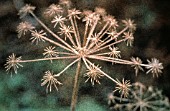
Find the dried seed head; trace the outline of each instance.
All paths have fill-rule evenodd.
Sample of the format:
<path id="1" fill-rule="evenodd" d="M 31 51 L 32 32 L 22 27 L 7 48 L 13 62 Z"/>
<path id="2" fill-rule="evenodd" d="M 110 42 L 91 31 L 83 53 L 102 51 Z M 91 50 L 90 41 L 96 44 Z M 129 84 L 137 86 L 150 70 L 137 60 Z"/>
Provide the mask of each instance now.
<path id="1" fill-rule="evenodd" d="M 130 87 L 133 85 L 131 85 L 129 80 L 124 80 L 124 77 L 122 80 L 122 84 L 117 78 L 117 87 L 114 88 L 116 88 L 113 92 L 119 91 L 120 94 L 121 92 L 121 98 L 124 97 L 128 97 L 130 89 Z"/>
<path id="2" fill-rule="evenodd" d="M 134 67 L 136 76 L 137 76 L 137 75 L 140 69 L 141 70 L 143 71 L 143 68 L 141 66 L 142 62 L 140 58 L 136 57 L 137 58 L 132 57 L 131 60 L 133 63 L 131 66 Z"/>
<path id="3" fill-rule="evenodd" d="M 96 7 L 95 10 L 96 13 L 102 16 L 105 16 L 107 14 L 104 8 L 98 7 Z"/>
<path id="4" fill-rule="evenodd" d="M 43 54 L 45 58 L 47 58 L 58 57 L 58 53 L 56 49 L 54 48 L 56 47 L 50 46 L 48 48 L 47 46 L 44 50 L 45 52 Z M 51 61 L 52 63 L 52 60 Z"/>
<path id="5" fill-rule="evenodd" d="M 136 29 L 136 24 L 134 24 L 134 21 L 130 19 L 126 19 L 128 20 L 123 20 L 121 21 L 125 24 L 123 25 L 127 27 L 131 30 L 129 31 L 135 31 Z"/>
<path id="6" fill-rule="evenodd" d="M 44 14 L 49 17 L 53 17 L 57 15 L 57 14 L 61 14 L 63 11 L 63 9 L 60 5 L 52 4 L 45 10 Z"/>
<path id="7" fill-rule="evenodd" d="M 159 63 L 159 60 L 155 58 L 152 58 L 151 61 L 147 60 L 148 62 L 148 66 L 145 67 L 150 70 L 147 71 L 147 74 L 151 72 L 153 75 L 154 78 L 155 76 L 158 77 L 161 72 L 162 74 L 162 70 L 163 68 L 162 63 Z"/>
<path id="8" fill-rule="evenodd" d="M 54 29 L 57 25 L 58 24 L 60 24 L 60 26 L 64 25 L 64 21 L 66 21 L 66 18 L 59 15 L 55 16 L 54 18 L 51 22 L 51 23 L 55 23 L 54 25 Z"/>
<path id="9" fill-rule="evenodd" d="M 52 72 L 48 71 L 46 71 L 44 76 L 43 77 L 42 81 L 43 81 L 41 84 L 41 86 L 43 86 L 47 84 L 46 91 L 47 93 L 49 89 L 50 93 L 52 91 L 52 87 L 53 85 L 58 92 L 57 84 L 58 85 L 62 85 L 62 83 L 58 81 L 55 77 L 55 76 Z"/>
<path id="10" fill-rule="evenodd" d="M 28 14 L 34 11 L 35 9 L 35 7 L 28 4 L 25 5 L 25 6 L 20 9 L 18 15 L 20 15 L 20 18 L 22 18 L 26 16 Z"/>
<path id="11" fill-rule="evenodd" d="M 118 47 L 109 47 L 109 48 L 111 52 L 109 53 L 110 57 L 117 58 L 121 58 L 121 54 L 120 56 L 121 50 L 120 52 Z"/>
<path id="12" fill-rule="evenodd" d="M 122 36 L 126 39 L 127 43 L 127 46 L 132 46 L 132 44 L 134 40 L 133 33 L 128 32 L 124 32 L 124 36 Z"/>
<path id="13" fill-rule="evenodd" d="M 47 35 L 46 32 L 45 32 L 42 30 L 39 31 L 39 33 L 37 30 L 33 31 L 32 31 L 31 35 L 33 36 L 29 39 L 32 40 L 32 43 L 36 42 L 36 45 L 38 45 L 38 42 L 42 41 L 45 42 L 44 38 L 43 37 Z"/>
<path id="14" fill-rule="evenodd" d="M 60 28 L 61 31 L 57 33 L 61 34 L 59 35 L 64 35 L 65 37 L 65 41 L 67 37 L 72 37 L 71 34 L 72 32 L 73 34 L 73 30 L 71 26 L 62 25 Z"/>
<path id="15" fill-rule="evenodd" d="M 59 3 L 59 4 L 64 6 L 68 8 L 70 8 L 72 3 L 71 4 L 71 0 L 60 0 Z"/>
<path id="16" fill-rule="evenodd" d="M 20 57 L 16 57 L 16 55 L 14 53 L 8 57 L 6 61 L 6 64 L 4 65 L 6 69 L 7 72 L 8 70 L 8 72 L 13 70 L 17 75 L 17 69 L 20 67 L 24 67 L 19 63 L 21 60 L 21 55 Z"/>
<path id="17" fill-rule="evenodd" d="M 31 23 L 24 21 L 26 22 L 22 22 L 17 26 L 18 38 L 22 37 L 21 36 L 26 34 L 26 32 L 31 31 L 36 28 L 33 26 L 31 25 L 33 24 L 29 24 Z"/>
<path id="18" fill-rule="evenodd" d="M 78 10 L 77 11 L 74 7 L 74 9 L 68 10 L 68 16 L 70 20 L 72 17 L 78 18 L 76 19 L 80 19 L 79 15 L 82 13 Z"/>
<path id="19" fill-rule="evenodd" d="M 87 71 L 87 73 L 83 75 L 85 76 L 83 77 L 87 77 L 87 80 L 84 82 L 88 82 L 86 81 L 90 80 L 92 85 L 93 85 L 93 87 L 95 82 L 99 84 L 100 84 L 100 81 L 97 79 L 99 79 L 103 76 L 105 76 L 103 74 L 98 71 L 96 67 L 101 68 L 98 66 L 95 67 L 94 65 L 95 64 L 91 65 Z"/>

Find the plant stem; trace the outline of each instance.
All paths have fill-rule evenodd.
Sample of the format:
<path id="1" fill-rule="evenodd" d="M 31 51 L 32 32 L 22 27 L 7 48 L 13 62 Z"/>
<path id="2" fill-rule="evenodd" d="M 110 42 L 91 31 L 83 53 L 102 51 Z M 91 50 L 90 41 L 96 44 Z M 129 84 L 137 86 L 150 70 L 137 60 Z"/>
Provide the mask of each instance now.
<path id="1" fill-rule="evenodd" d="M 75 111 L 75 109 L 77 101 L 78 94 L 79 84 L 79 80 L 81 68 L 82 64 L 81 66 L 81 58 L 78 62 L 76 72 L 76 74 L 74 79 L 74 83 L 72 95 L 71 106 L 71 110 L 70 108 L 71 111 Z"/>

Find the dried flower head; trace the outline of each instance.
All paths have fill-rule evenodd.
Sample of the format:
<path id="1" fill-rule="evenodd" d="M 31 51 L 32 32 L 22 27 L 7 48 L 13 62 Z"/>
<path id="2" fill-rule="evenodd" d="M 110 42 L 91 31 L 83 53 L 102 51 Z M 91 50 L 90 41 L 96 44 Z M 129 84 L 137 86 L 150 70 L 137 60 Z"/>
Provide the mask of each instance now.
<path id="1" fill-rule="evenodd" d="M 71 33 L 73 33 L 73 30 L 71 26 L 62 25 L 60 28 L 61 31 L 57 33 L 60 33 L 60 35 L 65 35 L 65 41 L 68 36 L 68 38 L 72 38 Z"/>
<path id="2" fill-rule="evenodd" d="M 120 49 L 117 47 L 109 47 L 110 51 L 109 55 L 114 58 L 120 58 L 121 57 L 120 53 L 122 52 L 118 50 Z"/>
<path id="3" fill-rule="evenodd" d="M 82 13 L 78 10 L 77 11 L 74 7 L 74 9 L 68 10 L 68 16 L 70 20 L 71 18 L 72 17 L 76 17 L 74 18 L 80 19 L 79 15 Z"/>
<path id="4" fill-rule="evenodd" d="M 61 6 L 56 4 L 52 4 L 45 10 L 44 14 L 47 16 L 52 17 L 63 12 L 63 10 Z"/>
<path id="5" fill-rule="evenodd" d="M 133 63 L 131 66 L 134 67 L 136 76 L 137 76 L 137 75 L 140 69 L 141 70 L 143 71 L 143 68 L 139 65 L 143 63 L 142 62 L 140 58 L 136 57 L 137 58 L 132 57 L 131 60 Z"/>
<path id="6" fill-rule="evenodd" d="M 32 31 L 31 35 L 33 36 L 29 39 L 32 40 L 32 43 L 36 42 L 36 45 L 38 45 L 38 42 L 42 41 L 45 42 L 44 38 L 43 40 L 44 36 L 48 35 L 46 34 L 47 33 L 42 30 L 39 31 L 39 33 L 37 30 L 33 31 Z"/>
<path id="7" fill-rule="evenodd" d="M 48 48 L 47 46 L 44 50 L 45 52 L 43 54 L 45 58 L 50 58 L 59 56 L 58 55 L 58 53 L 56 49 L 54 48 L 56 47 L 50 46 Z M 52 63 L 52 60 L 51 61 Z"/>
<path id="8" fill-rule="evenodd" d="M 17 75 L 17 69 L 20 67 L 24 67 L 19 63 L 21 59 L 21 55 L 20 57 L 16 57 L 16 55 L 14 53 L 7 58 L 5 66 L 7 72 L 8 71 L 14 70 L 14 71 Z"/>
<path id="9" fill-rule="evenodd" d="M 130 88 L 132 85 L 131 85 L 129 80 L 124 80 L 124 79 L 123 77 L 122 82 L 120 82 L 117 78 L 117 87 L 115 87 L 115 90 L 113 92 L 119 91 L 121 94 L 121 98 L 124 97 L 126 97 L 127 98 L 129 94 Z"/>
<path id="10" fill-rule="evenodd" d="M 132 44 L 134 40 L 133 33 L 127 32 L 125 32 L 123 37 L 125 38 L 127 42 L 127 46 L 132 46 Z"/>
<path id="11" fill-rule="evenodd" d="M 47 47 L 43 50 L 46 51 L 42 54 L 46 57 L 44 58 L 50 58 L 59 56 L 58 55 L 58 53 L 56 49 L 54 48 L 56 47 L 50 46 Z"/>
<path id="12" fill-rule="evenodd" d="M 32 24 L 29 24 L 31 23 L 24 21 L 26 22 L 22 22 L 17 26 L 18 38 L 22 37 L 21 36 L 26 34 L 26 32 L 31 31 L 36 27 L 32 26 Z"/>
<path id="13" fill-rule="evenodd" d="M 130 19 L 126 19 L 128 20 L 122 20 L 122 21 L 126 27 L 128 27 L 131 31 L 135 31 L 136 29 L 136 24 L 134 24 L 134 21 Z"/>
<path id="14" fill-rule="evenodd" d="M 59 4 L 64 6 L 65 7 L 70 8 L 72 3 L 71 4 L 71 0 L 60 0 L 59 3 Z"/>
<path id="15" fill-rule="evenodd" d="M 110 93 L 107 95 L 108 105 L 112 105 L 110 104 L 115 103 L 115 95 L 114 97 L 113 93 Z"/>
<path id="16" fill-rule="evenodd" d="M 105 9 L 100 7 L 96 7 L 95 10 L 96 13 L 102 16 L 105 16 L 107 14 Z"/>
<path id="17" fill-rule="evenodd" d="M 55 23 L 54 25 L 54 29 L 57 25 L 58 24 L 60 24 L 60 26 L 64 25 L 64 21 L 66 21 L 66 18 L 59 15 L 55 16 L 54 18 L 51 22 L 51 23 Z"/>
<path id="18" fill-rule="evenodd" d="M 93 13 L 95 12 L 88 11 L 84 11 L 84 13 L 82 13 L 86 16 L 81 20 L 84 22 L 86 22 L 87 27 L 88 25 L 92 26 L 96 20 L 97 21 L 101 19 L 100 18 L 99 14 Z"/>
<path id="19" fill-rule="evenodd" d="M 104 76 L 103 74 L 98 71 L 96 67 L 94 67 L 94 63 L 93 65 L 90 65 L 88 71 L 87 69 L 87 73 L 84 74 L 84 77 L 87 77 L 87 80 L 85 82 L 89 81 L 90 79 L 92 86 L 93 84 L 93 87 L 95 82 L 99 84 L 100 84 L 100 83 L 99 79 Z M 101 67 L 96 66 L 99 68 Z"/>
<path id="20" fill-rule="evenodd" d="M 52 91 L 52 87 L 53 85 L 58 92 L 57 84 L 58 85 L 62 85 L 62 83 L 58 81 L 55 77 L 58 77 L 51 72 L 50 71 L 46 71 L 44 76 L 43 77 L 42 81 L 43 81 L 41 84 L 41 86 L 43 86 L 47 84 L 46 91 L 47 93 L 49 89 L 50 93 Z"/>
<path id="21" fill-rule="evenodd" d="M 162 71 L 161 71 L 163 68 L 162 63 L 158 62 L 160 61 L 155 58 L 152 58 L 151 61 L 147 60 L 148 62 L 148 66 L 145 67 L 150 70 L 147 71 L 147 73 L 151 72 L 153 75 L 154 78 L 155 76 L 158 77 L 161 72 L 162 74 Z"/>
<path id="22" fill-rule="evenodd" d="M 34 11 L 35 9 L 35 7 L 30 5 L 31 4 L 26 4 L 25 6 L 20 9 L 18 15 L 20 15 L 20 18 L 22 18 L 26 16 L 28 14 Z"/>

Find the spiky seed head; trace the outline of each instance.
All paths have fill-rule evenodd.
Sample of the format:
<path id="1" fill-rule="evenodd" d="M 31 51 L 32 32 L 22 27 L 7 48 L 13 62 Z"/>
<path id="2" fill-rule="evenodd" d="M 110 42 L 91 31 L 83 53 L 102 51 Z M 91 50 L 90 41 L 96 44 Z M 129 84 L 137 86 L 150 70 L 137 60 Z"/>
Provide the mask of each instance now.
<path id="1" fill-rule="evenodd" d="M 21 38 L 21 36 L 26 34 L 26 32 L 31 31 L 36 28 L 34 26 L 33 27 L 31 23 L 24 21 L 26 22 L 22 22 L 17 26 L 18 38 Z"/>
<path id="2" fill-rule="evenodd" d="M 39 44 L 37 43 L 41 41 L 45 42 L 44 37 L 47 35 L 46 32 L 45 32 L 42 30 L 39 31 L 39 33 L 37 30 L 33 31 L 32 31 L 31 35 L 33 36 L 29 39 L 32 41 L 33 44 L 35 42 L 37 46 Z"/>
<path id="3" fill-rule="evenodd" d="M 132 46 L 132 44 L 134 40 L 133 33 L 129 32 L 124 32 L 124 36 L 122 36 L 126 39 L 127 43 L 126 42 L 127 46 Z"/>
<path id="4" fill-rule="evenodd" d="M 137 76 L 137 75 L 139 71 L 140 70 L 144 71 L 141 65 L 142 64 L 142 60 L 138 57 L 135 58 L 133 57 L 132 56 L 131 61 L 134 63 L 130 66 L 133 67 L 134 67 L 136 76 Z"/>
<path id="5" fill-rule="evenodd" d="M 63 12 L 63 8 L 59 5 L 55 4 L 51 4 L 44 12 L 44 14 L 48 17 L 53 17 L 57 15 L 57 14 L 61 14 Z"/>
<path id="6" fill-rule="evenodd" d="M 117 87 L 114 88 L 116 89 L 112 92 L 120 91 L 118 92 L 121 93 L 121 98 L 124 97 L 128 97 L 130 89 L 130 87 L 133 85 L 131 85 L 129 80 L 124 80 L 124 78 L 123 78 L 121 83 L 117 78 L 117 85 L 116 83 Z"/>
<path id="7" fill-rule="evenodd" d="M 87 80 L 84 82 L 86 82 L 90 80 L 92 85 L 94 86 L 95 81 L 96 83 L 100 84 L 100 83 L 99 79 L 104 76 L 103 74 L 98 71 L 96 67 L 101 68 L 98 66 L 95 67 L 94 65 L 95 64 L 91 65 L 87 71 L 88 72 L 84 74 L 84 77 L 87 77 Z"/>
<path id="8" fill-rule="evenodd" d="M 20 62 L 22 57 L 20 56 L 21 57 L 16 57 L 16 56 L 13 52 L 12 55 L 11 55 L 7 58 L 6 63 L 4 66 L 5 66 L 7 72 L 12 71 L 12 69 L 15 73 L 16 75 L 17 73 L 17 69 L 20 67 L 24 67 L 18 62 Z M 12 74 L 12 73 L 11 72 L 11 74 Z"/>
<path id="9" fill-rule="evenodd" d="M 59 81 L 57 79 L 54 73 L 53 75 L 53 72 L 47 71 L 46 71 L 44 76 L 43 77 L 42 81 L 43 81 L 41 84 L 41 86 L 43 86 L 47 84 L 46 91 L 47 93 L 49 89 L 50 93 L 52 91 L 52 87 L 53 85 L 58 92 L 58 88 L 57 85 L 61 85 L 63 84 Z"/>
<path id="10" fill-rule="evenodd" d="M 148 65 L 145 67 L 150 70 L 147 71 L 147 74 L 151 72 L 153 75 L 154 78 L 155 76 L 158 77 L 160 73 L 162 73 L 163 66 L 162 63 L 160 63 L 158 59 L 154 58 L 152 58 L 150 62 L 150 60 L 146 60 L 148 61 Z"/>
<path id="11" fill-rule="evenodd" d="M 105 9 L 100 7 L 96 7 L 95 10 L 96 13 L 104 17 L 106 14 L 107 14 Z"/>
<path id="12" fill-rule="evenodd" d="M 129 31 L 135 31 L 136 29 L 136 24 L 134 24 L 134 21 L 130 19 L 125 19 L 127 20 L 123 20 L 121 21 L 125 24 L 123 25 L 127 27 L 131 30 Z"/>
<path id="13" fill-rule="evenodd" d="M 27 14 L 32 13 L 35 9 L 35 7 L 30 5 L 31 4 L 26 4 L 25 6 L 20 9 L 18 15 L 20 15 L 20 18 L 22 18 L 26 16 Z"/>

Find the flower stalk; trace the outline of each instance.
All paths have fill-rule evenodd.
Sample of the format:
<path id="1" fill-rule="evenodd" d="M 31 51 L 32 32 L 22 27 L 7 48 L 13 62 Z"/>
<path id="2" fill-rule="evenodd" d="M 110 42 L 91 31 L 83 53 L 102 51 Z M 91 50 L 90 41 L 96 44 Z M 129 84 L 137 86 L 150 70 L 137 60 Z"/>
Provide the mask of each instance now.
<path id="1" fill-rule="evenodd" d="M 77 64 L 76 75 L 75 73 L 74 82 L 72 96 L 71 105 L 70 109 L 71 107 L 71 111 L 75 111 L 77 100 L 78 96 L 79 82 L 80 74 L 82 65 L 81 61 L 82 63 L 82 60 L 79 60 Z"/>

